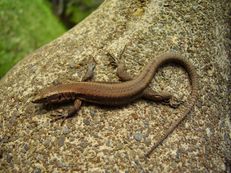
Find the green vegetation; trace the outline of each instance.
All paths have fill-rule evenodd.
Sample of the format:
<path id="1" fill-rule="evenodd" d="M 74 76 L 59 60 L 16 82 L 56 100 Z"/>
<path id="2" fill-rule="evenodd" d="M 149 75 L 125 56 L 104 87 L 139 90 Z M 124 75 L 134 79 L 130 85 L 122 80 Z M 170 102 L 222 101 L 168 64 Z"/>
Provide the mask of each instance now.
<path id="1" fill-rule="evenodd" d="M 0 32 L 0 78 L 15 64 L 29 53 L 54 39 L 66 31 L 64 25 L 67 27 L 72 27 L 83 19 L 91 13 L 94 9 L 98 7 L 103 0 L 35 0 L 32 1 L 28 0 L 0 0 L 0 25 L 1 23 Z M 52 13 L 52 9 L 53 9 L 57 16 Z M 61 9 L 61 13 L 59 12 Z"/>
<path id="2" fill-rule="evenodd" d="M 47 0 L 50 4 L 51 5 L 54 12 L 60 19 L 65 25 L 68 28 L 70 28 L 74 26 L 82 20 L 98 7 L 103 1 L 104 0 Z"/>
<path id="3" fill-rule="evenodd" d="M 47 43 L 60 35 L 65 32 L 65 28 L 52 13 L 47 3 L 47 1 L 43 0 L 32 0 L 34 1 L 26 0 L 0 0 L 0 25 L 1 23 L 0 32 L 0 77 L 4 75 L 10 68 L 28 53 Z"/>
<path id="4" fill-rule="evenodd" d="M 86 17 L 102 3 L 102 0 L 70 0 L 65 2 L 67 2 L 65 13 L 66 16 L 70 16 L 70 21 L 73 23 L 77 23 L 79 22 Z"/>

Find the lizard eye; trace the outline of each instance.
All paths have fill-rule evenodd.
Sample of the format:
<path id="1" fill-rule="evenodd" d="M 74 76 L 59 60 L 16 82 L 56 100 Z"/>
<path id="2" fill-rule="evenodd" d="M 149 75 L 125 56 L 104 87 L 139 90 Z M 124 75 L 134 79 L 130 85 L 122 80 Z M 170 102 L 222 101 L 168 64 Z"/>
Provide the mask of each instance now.
<path id="1" fill-rule="evenodd" d="M 62 98 L 62 96 L 60 94 L 58 97 L 58 100 L 61 100 Z"/>

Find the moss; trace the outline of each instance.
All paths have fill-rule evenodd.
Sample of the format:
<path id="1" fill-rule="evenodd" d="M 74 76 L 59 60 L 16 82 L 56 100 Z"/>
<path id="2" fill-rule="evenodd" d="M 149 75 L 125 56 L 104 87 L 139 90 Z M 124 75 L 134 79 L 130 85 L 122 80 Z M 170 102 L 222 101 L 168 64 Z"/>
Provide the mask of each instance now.
<path id="1" fill-rule="evenodd" d="M 0 34 L 0 78 L 15 64 L 23 57 L 27 54 L 31 52 L 39 47 L 44 44 L 52 40 L 66 31 L 60 22 L 53 16 L 46 3 L 42 0 L 36 0 L 32 1 L 26 0 L 17 1 L 9 0 L 0 0 L 0 21 L 1 25 Z"/>

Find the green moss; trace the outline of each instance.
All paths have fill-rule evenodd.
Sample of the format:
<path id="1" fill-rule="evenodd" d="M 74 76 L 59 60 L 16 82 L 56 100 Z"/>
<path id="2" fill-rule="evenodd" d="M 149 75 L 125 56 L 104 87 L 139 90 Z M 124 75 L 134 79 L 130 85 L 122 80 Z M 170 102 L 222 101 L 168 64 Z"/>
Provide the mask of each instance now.
<path id="1" fill-rule="evenodd" d="M 0 34 L 0 77 L 4 75 L 8 70 L 22 58 L 27 54 L 31 52 L 46 43 L 47 43 L 60 35 L 65 32 L 65 30 L 62 24 L 58 22 L 58 19 L 53 15 L 48 6 L 44 0 L 32 0 L 34 1 L 26 0 L 22 0 L 18 1 L 12 0 L 0 0 L 0 21 L 1 25 Z"/>
<path id="2" fill-rule="evenodd" d="M 100 5 L 103 1 L 104 0 L 71 0 L 66 2 L 67 4 L 66 10 L 65 13 L 66 16 L 69 16 L 71 22 L 76 24 L 78 23 L 86 17 Z"/>

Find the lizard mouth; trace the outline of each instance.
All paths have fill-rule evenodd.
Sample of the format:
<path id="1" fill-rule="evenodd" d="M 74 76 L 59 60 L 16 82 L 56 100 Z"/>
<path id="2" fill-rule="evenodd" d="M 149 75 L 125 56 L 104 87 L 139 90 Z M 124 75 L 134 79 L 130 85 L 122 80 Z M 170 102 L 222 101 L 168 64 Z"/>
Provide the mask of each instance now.
<path id="1" fill-rule="evenodd" d="M 46 102 L 46 98 L 41 97 L 37 96 L 35 96 L 32 100 L 31 102 L 34 103 L 42 103 Z"/>

